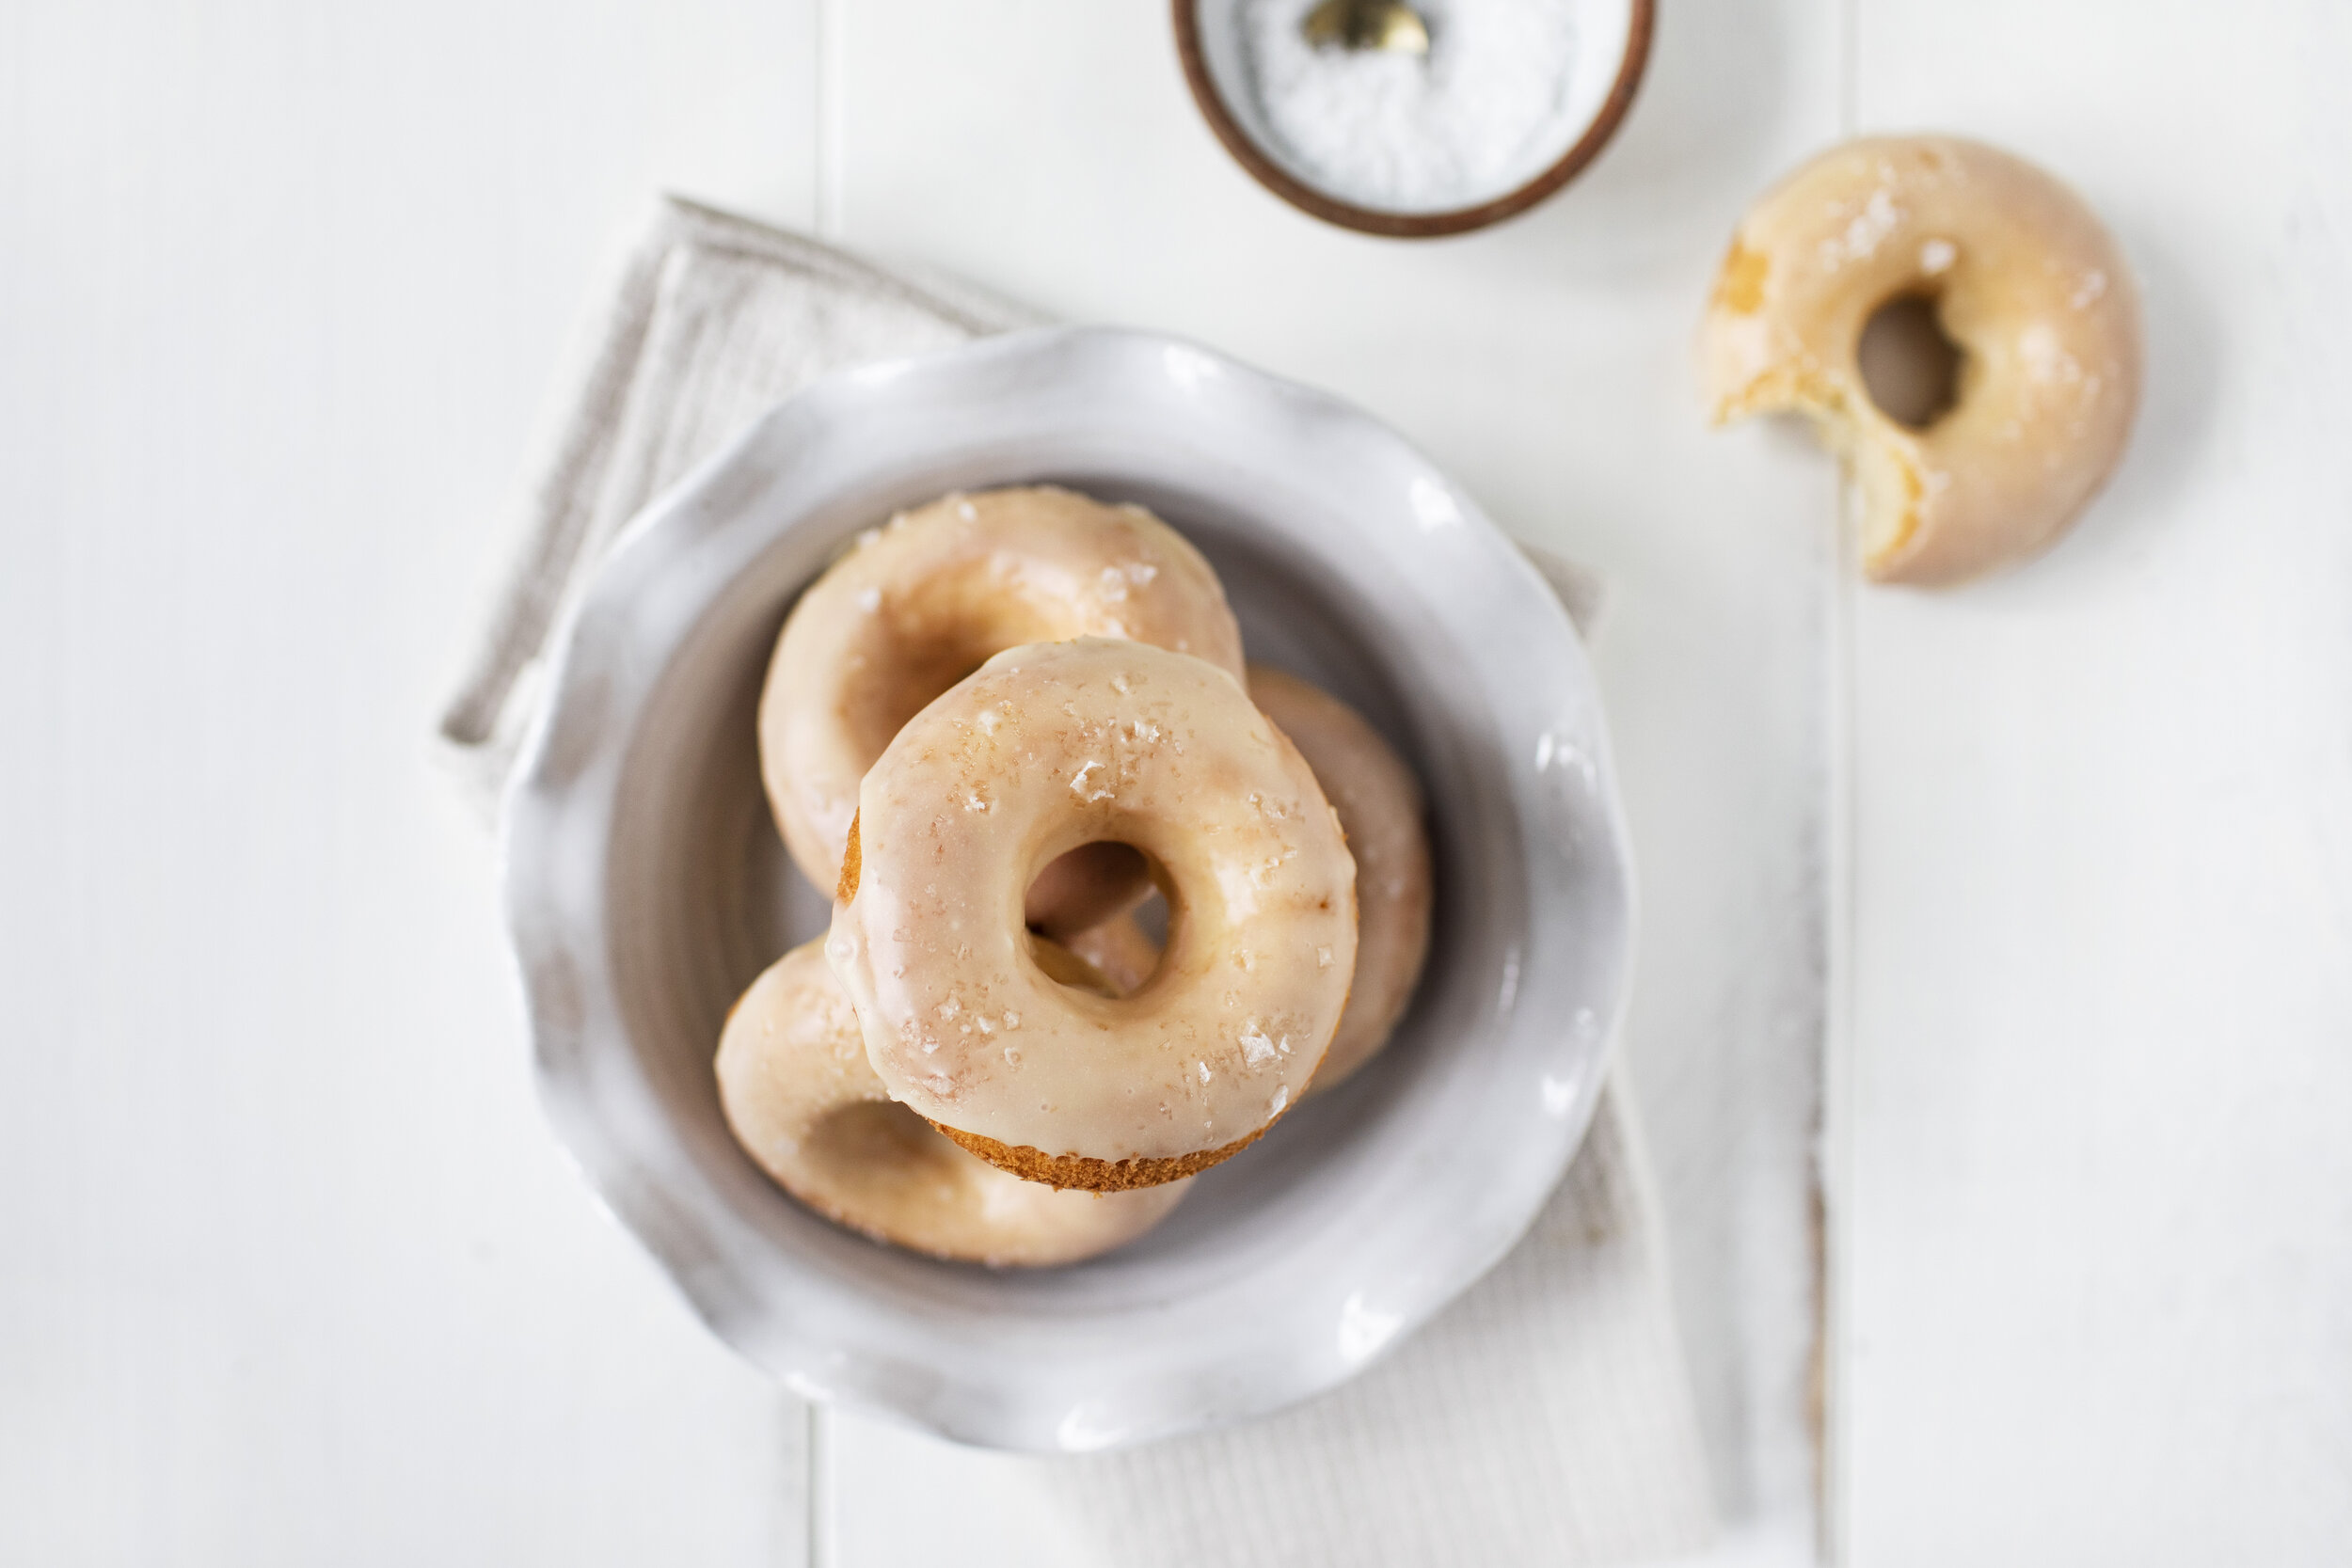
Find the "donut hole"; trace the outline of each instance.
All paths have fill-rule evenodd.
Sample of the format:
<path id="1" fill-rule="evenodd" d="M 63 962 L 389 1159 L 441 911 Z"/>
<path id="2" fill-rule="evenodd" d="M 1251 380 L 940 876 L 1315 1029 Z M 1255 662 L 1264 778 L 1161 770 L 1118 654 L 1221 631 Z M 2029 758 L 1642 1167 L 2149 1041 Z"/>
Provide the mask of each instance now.
<path id="1" fill-rule="evenodd" d="M 837 1107 L 819 1119 L 805 1135 L 804 1146 L 812 1164 L 845 1172 L 932 1169 L 945 1172 L 960 1163 L 961 1153 L 915 1111 L 895 1101 L 857 1101 Z"/>
<path id="2" fill-rule="evenodd" d="M 893 679 L 867 682 L 855 695 L 847 716 L 862 749 L 877 758 L 912 717 L 974 673 L 1003 645 L 991 635 L 992 628 L 955 626 L 890 640 L 886 667 L 894 671 Z"/>
<path id="3" fill-rule="evenodd" d="M 1170 911 L 1167 896 L 1155 883 L 1144 901 L 1132 911 L 1132 918 L 1145 939 L 1153 949 L 1164 950 L 1168 940 L 1170 919 Z"/>
<path id="4" fill-rule="evenodd" d="M 1151 886 L 1151 863 L 1141 850 L 1122 842 L 1104 840 L 1086 844 L 1055 858 L 1038 872 L 1025 896 L 1025 921 L 1033 932 L 1062 941 L 1093 927 L 1133 907 Z"/>
<path id="5" fill-rule="evenodd" d="M 1168 944 L 1172 915 L 1168 898 L 1155 881 L 1143 902 L 1088 931 L 1068 939 L 1072 951 L 1090 964 L 1120 997 L 1132 995 L 1143 989 L 1158 972 Z"/>
<path id="6" fill-rule="evenodd" d="M 946 572 L 923 583 L 875 592 L 866 626 L 850 649 L 875 675 L 851 687 L 844 715 L 850 732 L 870 757 L 879 757 L 908 721 L 938 697 L 961 683 L 999 652 L 1024 643 L 1058 641 L 1069 635 L 1050 603 L 1038 603 L 1017 588 L 1012 591 L 986 566 Z"/>
<path id="7" fill-rule="evenodd" d="M 1164 870 L 1146 851 L 1118 841 L 1104 840 L 1084 846 L 1051 861 L 1032 884 L 1029 904 L 1032 954 L 1044 973 L 1059 984 L 1114 998 L 1135 994 L 1156 974 L 1168 939 L 1172 920 Z M 1084 916 L 1056 928 L 1046 928 L 1034 917 L 1041 902 Z"/>
<path id="8" fill-rule="evenodd" d="M 1937 300 L 1930 294 L 1901 294 L 1882 305 L 1867 321 L 1856 348 L 1860 373 L 1873 404 L 1893 421 L 1915 430 L 1926 430 L 1956 405 L 1964 353 L 1943 330 Z"/>

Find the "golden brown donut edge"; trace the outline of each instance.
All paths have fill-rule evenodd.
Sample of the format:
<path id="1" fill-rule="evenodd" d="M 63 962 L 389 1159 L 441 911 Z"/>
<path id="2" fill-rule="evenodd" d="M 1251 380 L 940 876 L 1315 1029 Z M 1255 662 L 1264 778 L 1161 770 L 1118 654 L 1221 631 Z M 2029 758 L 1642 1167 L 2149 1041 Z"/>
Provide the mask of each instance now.
<path id="1" fill-rule="evenodd" d="M 1241 1138 L 1219 1148 L 1163 1158 L 1134 1158 L 1113 1161 L 1075 1154 L 1051 1155 L 1032 1146 L 1011 1146 L 934 1121 L 931 1125 L 976 1157 L 1024 1179 L 1061 1189 L 1074 1188 L 1107 1193 L 1148 1188 L 1189 1177 L 1229 1159 L 1259 1139 L 1286 1114 L 1286 1110 Z"/>
<path id="2" fill-rule="evenodd" d="M 858 816 L 854 815 L 848 832 L 843 863 L 836 884 L 835 898 L 837 903 L 847 904 L 855 897 L 860 885 L 862 862 Z"/>

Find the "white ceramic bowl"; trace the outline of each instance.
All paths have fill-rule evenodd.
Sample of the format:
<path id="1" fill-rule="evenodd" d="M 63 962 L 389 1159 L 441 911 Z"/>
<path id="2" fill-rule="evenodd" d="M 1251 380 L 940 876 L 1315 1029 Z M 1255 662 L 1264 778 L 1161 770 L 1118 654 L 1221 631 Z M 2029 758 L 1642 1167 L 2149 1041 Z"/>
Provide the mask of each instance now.
<path id="1" fill-rule="evenodd" d="M 1185 343 L 1130 331 L 1057 328 L 836 376 L 783 404 L 642 516 L 601 570 L 566 631 L 548 702 L 504 812 L 505 891 L 548 1114 L 598 1190 L 721 1337 L 804 1396 L 894 1417 L 964 1442 L 1024 1449 L 1097 1449 L 1260 1414 L 1337 1385 L 1391 1347 L 1495 1264 L 1530 1224 L 1584 1134 L 1626 987 L 1630 887 L 1601 713 L 1583 653 L 1549 590 L 1467 498 L 1394 434 L 1347 405 Z M 1292 668 L 1357 704 L 1415 766 L 1432 800 L 1438 887 L 1433 951 L 1413 1010 L 1382 1057 L 1341 1090 L 1305 1101 L 1258 1145 L 1208 1173 L 1163 1227 L 1109 1258 L 1056 1271 L 1001 1272 L 929 1260 L 845 1233 L 784 1196 L 738 1149 L 722 1121 L 710 1063 L 726 1009 L 766 963 L 824 926 L 828 905 L 790 869 L 761 800 L 753 731 L 756 694 L 776 630 L 796 594 L 860 529 L 945 491 L 1041 480 L 1149 506 L 1201 546 L 1222 576 L 1253 657 Z"/>

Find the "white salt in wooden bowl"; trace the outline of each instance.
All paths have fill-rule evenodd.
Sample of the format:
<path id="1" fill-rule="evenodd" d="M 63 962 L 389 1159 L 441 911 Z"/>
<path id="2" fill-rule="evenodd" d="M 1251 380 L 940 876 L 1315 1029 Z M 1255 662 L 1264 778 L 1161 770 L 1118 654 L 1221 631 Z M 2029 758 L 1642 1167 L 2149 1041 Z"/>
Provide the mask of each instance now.
<path id="1" fill-rule="evenodd" d="M 1270 99 L 1270 72 L 1256 47 L 1269 36 L 1261 24 L 1270 6 L 1305 13 L 1313 0 L 1172 0 L 1176 41 L 1188 86 L 1198 107 L 1228 151 L 1262 184 L 1298 209 L 1343 227 L 1389 237 L 1422 238 L 1461 233 L 1502 221 L 1534 207 L 1566 184 L 1600 152 L 1629 111 L 1646 64 L 1654 24 L 1654 0 L 1546 0 L 1565 15 L 1563 70 L 1526 135 L 1457 182 L 1431 188 L 1424 180 L 1407 193 L 1375 188 L 1377 182 L 1343 179 L 1281 129 L 1284 116 Z M 1526 4 L 1529 0 L 1417 0 L 1429 21 L 1433 45 L 1427 61 L 1373 62 L 1379 67 L 1446 69 L 1447 19 L 1467 5 Z M 1351 104 L 1333 81 L 1324 81 L 1315 108 L 1334 139 L 1360 144 L 1365 133 L 1348 118 L 1351 108 L 1368 124 L 1378 120 L 1370 103 Z M 1460 77 L 1454 97 L 1467 114 L 1490 114 L 1500 91 L 1528 84 L 1482 81 Z M 1370 95 L 1398 84 L 1384 78 L 1362 85 Z M 1497 75 L 1514 69 L 1507 59 L 1494 64 Z"/>
<path id="2" fill-rule="evenodd" d="M 1597 694 L 1581 645 L 1549 587 L 1463 493 L 1394 434 L 1349 406 L 1184 343 L 1135 332 L 1057 328 L 835 376 L 779 407 L 633 524 L 569 621 L 545 707 L 504 813 L 505 893 L 548 1115 L 593 1183 L 719 1336 L 800 1393 L 989 1447 L 1065 1450 L 1111 1447 L 1263 1413 L 1344 1381 L 1401 1340 L 1498 1261 L 1534 1219 L 1586 1132 L 1625 992 L 1631 921 L 1627 853 Z M 1253 657 L 1294 670 L 1355 704 L 1415 768 L 1431 804 L 1437 894 L 1431 954 L 1412 1008 L 1384 1053 L 1342 1087 L 1299 1105 L 1254 1147 L 1203 1175 L 1164 1226 L 1107 1257 L 1062 1269 L 996 1272 L 898 1252 L 833 1226 L 784 1195 L 739 1150 L 723 1122 L 711 1064 L 723 1019 L 746 984 L 785 950 L 824 928 L 830 903 L 794 872 L 765 809 L 754 738 L 757 692 L 779 626 L 800 590 L 862 529 L 942 492 L 1041 481 L 1150 506 L 1200 547 L 1219 572 Z"/>

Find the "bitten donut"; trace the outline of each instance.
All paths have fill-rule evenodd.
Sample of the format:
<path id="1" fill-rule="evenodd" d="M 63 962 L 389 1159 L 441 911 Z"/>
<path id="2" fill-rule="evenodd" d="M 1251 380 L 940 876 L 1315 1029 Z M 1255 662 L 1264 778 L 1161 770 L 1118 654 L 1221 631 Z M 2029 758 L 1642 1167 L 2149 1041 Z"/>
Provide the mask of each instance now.
<path id="1" fill-rule="evenodd" d="M 826 952 L 859 1017 L 871 1063 L 890 1093 L 983 1159 L 1038 1181 L 1102 1189 L 1145 1186 L 1192 1174 L 1238 1151 L 1295 1102 L 1323 1057 L 1344 1006 L 1356 958 L 1355 869 L 1334 815 L 1299 752 L 1257 710 L 1235 677 L 1201 659 L 1144 643 L 1087 639 L 1001 652 L 905 725 L 864 778 Z M 1041 864 L 1093 841 L 1125 842 L 1145 852 L 1169 905 L 1169 942 L 1148 980 L 1132 995 L 1112 1001 L 1053 982 L 1031 958 L 1023 925 L 1023 893 Z"/>
<path id="2" fill-rule="evenodd" d="M 1355 863 L 1359 937 L 1352 991 L 1312 1087 L 1317 1092 L 1343 1083 L 1384 1046 L 1414 993 L 1427 952 L 1432 898 L 1432 867 L 1421 791 L 1410 769 L 1355 709 L 1315 686 L 1279 670 L 1252 663 L 1248 671 L 1248 693 L 1258 707 L 1299 750 L 1334 809 Z"/>
<path id="3" fill-rule="evenodd" d="M 2118 246 L 2085 203 L 2048 174 L 1999 150 L 1954 137 L 1892 137 L 1851 141 L 1803 166 L 1757 202 L 1742 221 L 1719 273 L 1701 333 L 1702 381 L 1716 421 L 1790 408 L 1810 415 L 1859 480 L 1864 506 L 1864 570 L 1874 580 L 1925 584 L 1954 582 L 2035 552 L 2052 542 L 2103 484 L 2122 453 L 2137 404 L 2143 357 L 2137 288 Z M 1883 305 L 1907 295 L 1928 298 L 1963 359 L 1954 404 L 1924 430 L 1895 422 L 1873 404 L 1856 360 L 1862 330 Z"/>
<path id="4" fill-rule="evenodd" d="M 1207 561 L 1174 531 L 1139 507 L 1106 505 L 1065 489 L 1032 487 L 948 496 L 871 531 L 802 595 L 779 636 L 762 694 L 757 723 L 763 780 L 785 843 L 804 874 L 822 888 L 836 880 L 862 777 L 908 719 L 1003 648 L 1089 636 L 1129 639 L 1195 655 L 1241 678 L 1241 633 Z M 1094 851 L 1095 863 L 1056 868 L 1049 902 L 1034 913 L 1041 927 L 1061 932 L 1095 924 L 1147 892 L 1141 861 L 1115 849 Z"/>
<path id="5" fill-rule="evenodd" d="M 875 1239 L 940 1257 L 999 1266 L 1040 1266 L 1073 1262 L 1123 1244 L 1160 1221 L 1183 1196 L 1183 1183 L 1115 1195 L 1062 1192 L 1017 1178 L 972 1157 L 905 1108 L 892 1102 L 871 1067 L 849 1000 L 827 967 L 819 941 L 795 949 L 760 975 L 735 1006 L 723 1032 L 715 1064 L 723 1111 L 739 1145 L 778 1184 L 813 1210 Z M 1100 975 L 1041 942 L 1037 957 L 1072 983 L 1109 991 Z"/>

